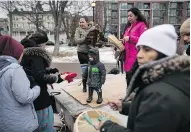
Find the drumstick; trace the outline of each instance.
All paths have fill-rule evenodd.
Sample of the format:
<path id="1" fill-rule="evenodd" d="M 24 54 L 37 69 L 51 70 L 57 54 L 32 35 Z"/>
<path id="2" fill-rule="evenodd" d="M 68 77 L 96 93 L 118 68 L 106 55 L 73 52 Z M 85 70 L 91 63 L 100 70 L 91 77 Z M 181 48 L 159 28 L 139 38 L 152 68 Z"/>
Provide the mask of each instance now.
<path id="1" fill-rule="evenodd" d="M 95 112 L 99 114 L 97 115 L 103 115 L 99 112 L 97 111 L 99 110 L 94 109 Z"/>
<path id="2" fill-rule="evenodd" d="M 86 112 L 83 117 L 84 117 L 84 118 L 89 124 L 89 125 L 93 126 L 97 131 L 97 129 L 93 122 L 89 116 L 87 112 Z"/>

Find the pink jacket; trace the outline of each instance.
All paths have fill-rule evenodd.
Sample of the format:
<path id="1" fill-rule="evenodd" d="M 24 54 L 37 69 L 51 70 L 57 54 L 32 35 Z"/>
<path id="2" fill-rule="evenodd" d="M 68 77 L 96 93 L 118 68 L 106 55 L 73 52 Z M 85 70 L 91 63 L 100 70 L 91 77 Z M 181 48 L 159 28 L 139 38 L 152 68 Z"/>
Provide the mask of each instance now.
<path id="1" fill-rule="evenodd" d="M 147 28 L 147 27 L 144 22 L 136 22 L 136 23 L 126 29 L 125 33 L 123 37 L 128 36 L 129 36 L 129 41 L 127 42 L 125 42 L 126 60 L 125 58 L 124 69 L 127 73 L 128 72 L 130 71 L 136 59 L 136 56 L 138 52 L 136 48 L 136 45 L 140 36 Z"/>

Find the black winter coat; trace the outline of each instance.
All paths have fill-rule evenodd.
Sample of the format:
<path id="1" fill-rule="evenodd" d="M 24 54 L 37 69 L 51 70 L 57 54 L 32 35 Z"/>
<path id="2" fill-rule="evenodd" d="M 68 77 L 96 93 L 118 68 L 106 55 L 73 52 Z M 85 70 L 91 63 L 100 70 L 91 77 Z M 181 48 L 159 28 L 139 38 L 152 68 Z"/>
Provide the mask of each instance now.
<path id="1" fill-rule="evenodd" d="M 45 70 L 50 66 L 51 62 L 51 58 L 47 52 L 43 49 L 40 47 L 31 47 L 33 48 L 29 48 L 25 49 L 22 61 L 22 63 L 21 63 L 28 77 L 33 77 L 36 83 L 40 86 L 41 90 L 39 97 L 34 101 L 34 105 L 36 110 L 41 110 L 50 106 L 51 104 L 51 100 L 49 94 L 47 90 L 47 84 L 51 84 L 55 83 L 58 79 L 58 76 L 55 76 L 48 74 L 49 73 Z"/>
<path id="2" fill-rule="evenodd" d="M 130 108 L 130 112 L 128 109 L 128 105 L 123 107 L 123 112 L 129 112 L 129 116 L 127 126 L 127 128 L 121 126 L 117 124 L 107 120 L 101 128 L 101 132 L 190 132 L 190 109 L 189 111 L 190 105 L 190 58 L 186 56 L 174 56 L 156 61 L 149 64 L 144 65 L 139 68 L 134 75 L 130 84 L 129 90 L 127 93 L 127 98 L 131 92 L 135 89 L 135 84 L 140 83 L 140 79 L 142 81 L 136 94 L 132 102 Z"/>

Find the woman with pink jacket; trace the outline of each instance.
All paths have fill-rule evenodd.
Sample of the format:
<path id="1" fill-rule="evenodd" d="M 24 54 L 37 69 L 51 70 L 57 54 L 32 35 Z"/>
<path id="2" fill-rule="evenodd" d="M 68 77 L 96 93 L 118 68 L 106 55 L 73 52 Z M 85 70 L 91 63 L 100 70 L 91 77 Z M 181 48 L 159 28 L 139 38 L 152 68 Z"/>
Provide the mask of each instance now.
<path id="1" fill-rule="evenodd" d="M 134 65 L 136 60 L 136 56 L 138 52 L 136 48 L 136 45 L 141 34 L 146 30 L 147 30 L 147 25 L 146 20 L 142 14 L 141 13 L 139 9 L 135 8 L 132 8 L 128 10 L 128 22 L 124 31 L 123 38 L 123 42 L 125 45 L 125 58 L 124 69 L 126 73 L 126 77 L 127 85 L 127 87 L 129 83 L 132 75 L 132 71 L 133 65 Z"/>

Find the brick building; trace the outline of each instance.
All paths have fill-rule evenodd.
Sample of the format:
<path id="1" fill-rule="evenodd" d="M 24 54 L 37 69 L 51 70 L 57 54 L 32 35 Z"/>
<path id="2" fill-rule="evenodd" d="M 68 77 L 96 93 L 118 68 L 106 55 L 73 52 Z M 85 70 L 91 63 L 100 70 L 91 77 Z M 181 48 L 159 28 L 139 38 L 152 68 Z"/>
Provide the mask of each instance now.
<path id="1" fill-rule="evenodd" d="M 180 27 L 181 23 L 189 17 L 190 17 L 190 1 L 188 0 L 127 0 L 120 0 L 118 1 L 112 1 L 114 2 L 108 1 L 96 1 L 95 14 L 95 21 L 100 24 L 103 30 L 105 26 L 105 33 L 110 33 L 114 34 L 120 38 L 121 38 L 126 24 L 127 22 L 127 10 L 133 7 L 137 7 L 143 13 L 146 18 L 150 28 L 151 27 L 161 24 L 169 23 L 174 25 L 177 31 Z"/>

